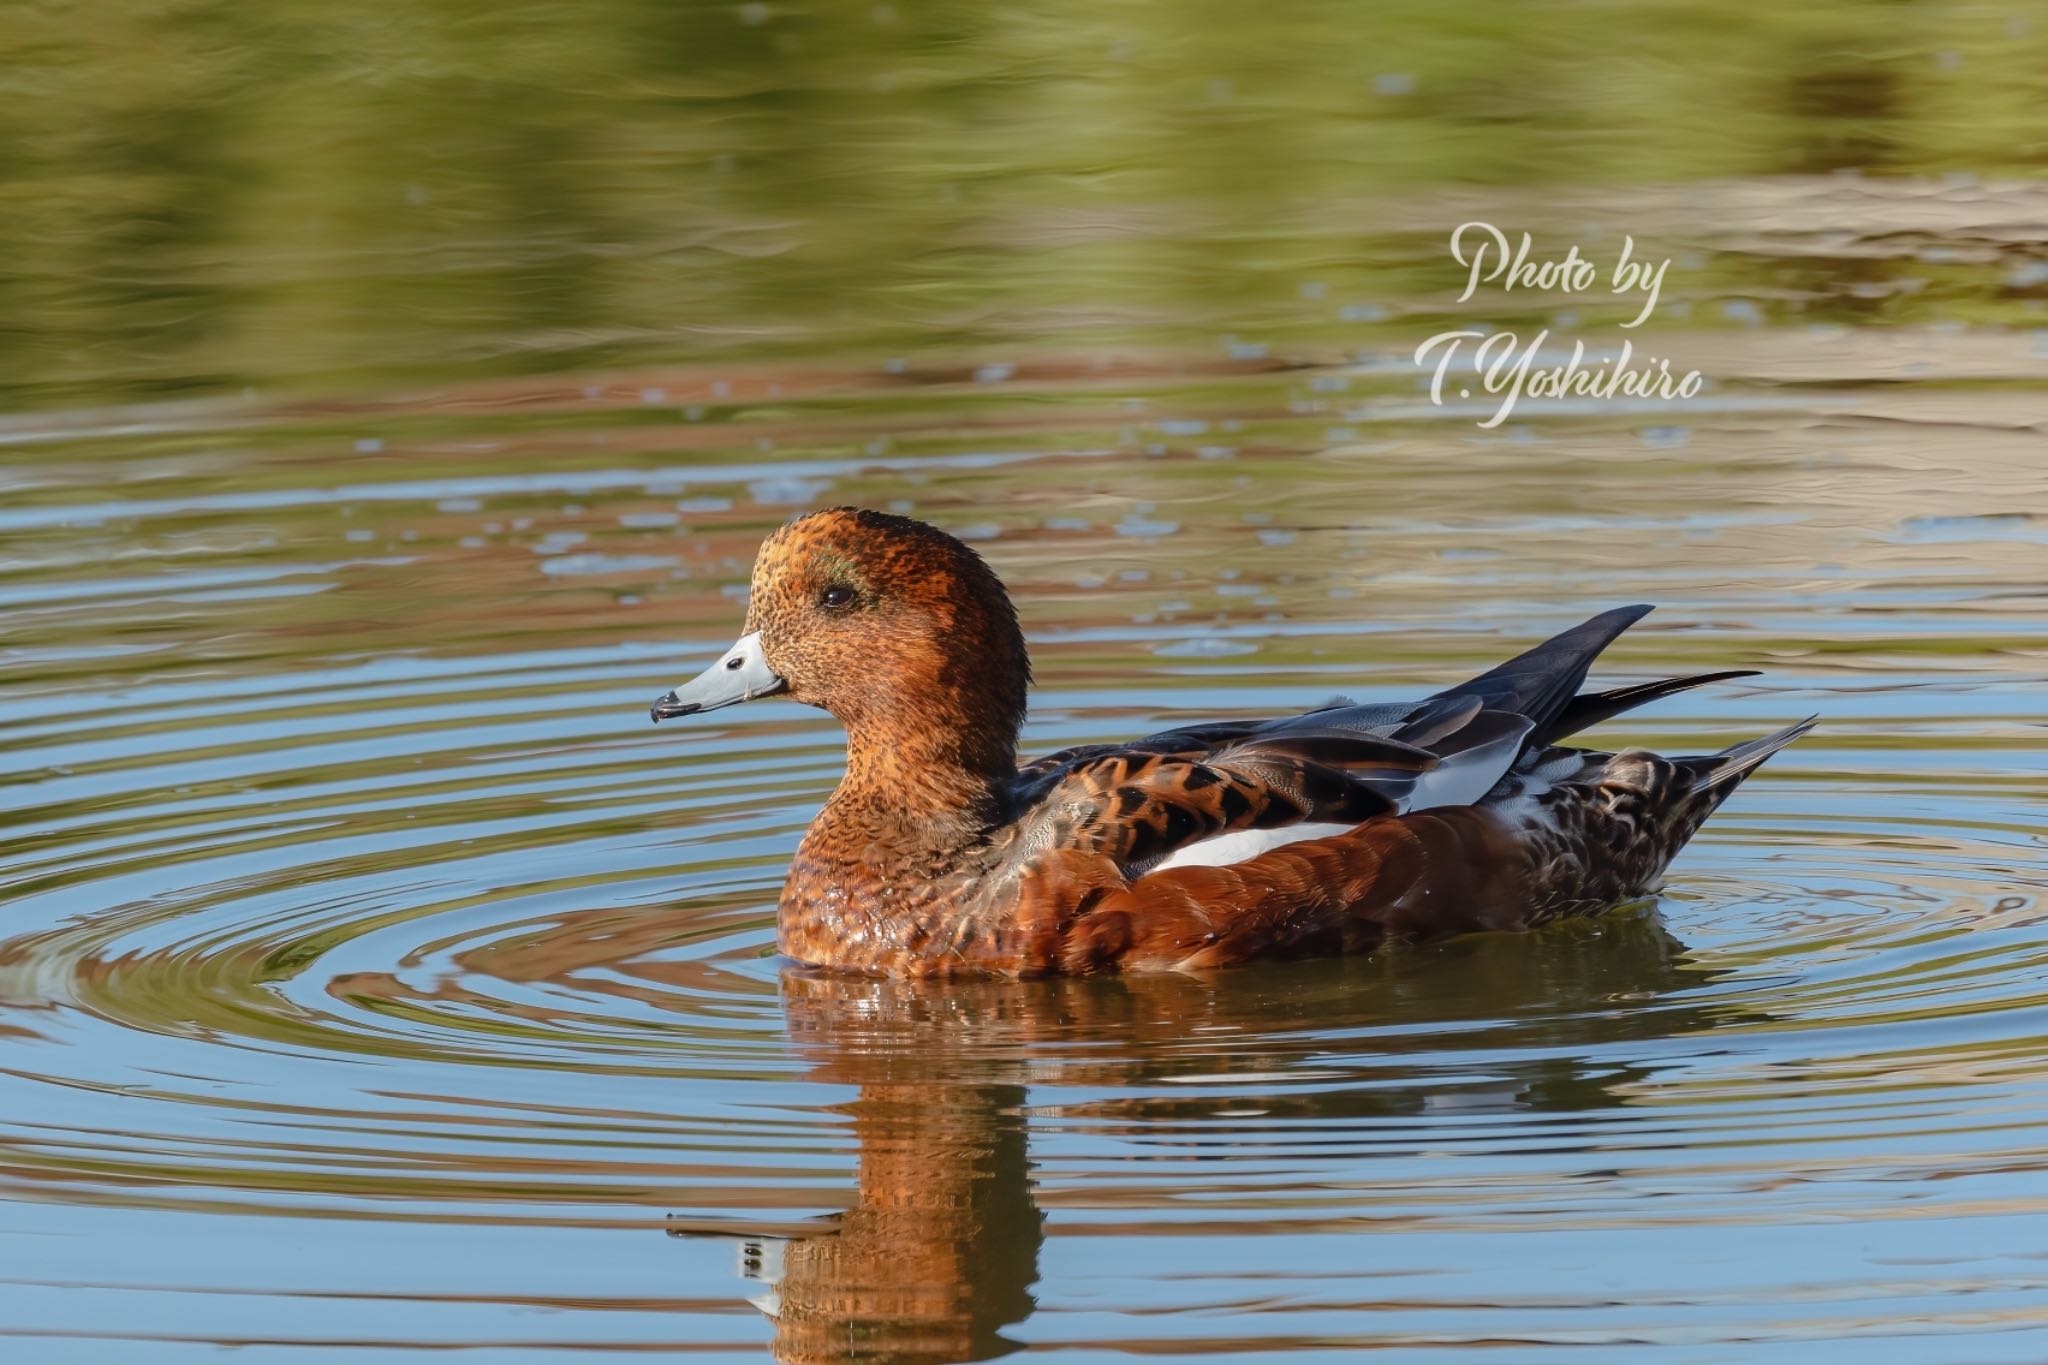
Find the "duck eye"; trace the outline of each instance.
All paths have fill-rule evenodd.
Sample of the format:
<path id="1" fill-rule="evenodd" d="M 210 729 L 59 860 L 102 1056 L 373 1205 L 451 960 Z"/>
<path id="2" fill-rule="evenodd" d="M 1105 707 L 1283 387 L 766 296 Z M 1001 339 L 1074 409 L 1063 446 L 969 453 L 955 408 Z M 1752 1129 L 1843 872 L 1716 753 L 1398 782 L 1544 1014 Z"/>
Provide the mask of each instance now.
<path id="1" fill-rule="evenodd" d="M 853 604 L 855 597 L 854 589 L 840 584 L 834 584 L 826 587 L 820 595 L 819 601 L 822 606 L 832 609 L 843 609 Z"/>

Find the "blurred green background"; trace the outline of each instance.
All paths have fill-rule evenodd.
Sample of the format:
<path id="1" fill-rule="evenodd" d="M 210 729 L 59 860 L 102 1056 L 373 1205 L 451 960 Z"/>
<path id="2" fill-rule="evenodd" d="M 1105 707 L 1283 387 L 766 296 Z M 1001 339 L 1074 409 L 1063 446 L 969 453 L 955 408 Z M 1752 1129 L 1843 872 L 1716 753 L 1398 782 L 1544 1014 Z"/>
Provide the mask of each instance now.
<path id="1" fill-rule="evenodd" d="M 1271 343 L 1370 339 L 1395 322 L 1385 301 L 1456 291 L 1440 235 L 1472 192 L 1514 193 L 1539 206 L 1559 187 L 1652 186 L 1816 175 L 2034 177 L 2048 161 L 2048 17 L 2027 3 L 1610 3 L 1089 2 L 918 3 L 377 3 L 106 0 L 9 6 L 0 119 L 0 393 L 9 407 L 208 393 L 266 384 L 321 391 L 426 375 L 509 373 L 696 358 L 1030 345 L 1158 344 L 1253 329 Z M 1943 263 L 1868 260 L 1860 270 L 1879 279 L 1910 267 L 1932 287 L 1834 299 L 1856 320 L 2010 319 L 2043 285 L 1941 279 Z M 1703 262 L 1704 279 L 1798 288 L 1799 262 Z M 1679 213 L 1672 230 L 1720 226 Z"/>

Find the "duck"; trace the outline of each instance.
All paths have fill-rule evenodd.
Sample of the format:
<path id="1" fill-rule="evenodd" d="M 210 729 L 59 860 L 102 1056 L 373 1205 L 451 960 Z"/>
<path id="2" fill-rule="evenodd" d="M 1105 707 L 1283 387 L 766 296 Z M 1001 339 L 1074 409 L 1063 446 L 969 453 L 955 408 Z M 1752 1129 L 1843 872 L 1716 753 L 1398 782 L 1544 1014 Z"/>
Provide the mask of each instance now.
<path id="1" fill-rule="evenodd" d="M 1630 709 L 1698 686 L 1757 675 L 1745 668 L 1584 692 L 1593 660 L 1651 607 L 1631 604 L 1603 612 L 1472 679 L 1413 702 L 1332 703 L 1294 716 L 1194 723 L 1118 744 L 1091 744 L 1019 759 L 1032 668 L 1018 614 L 1000 579 L 975 550 L 933 525 L 877 510 L 837 506 L 800 515 L 769 535 L 758 550 L 740 639 L 700 675 L 653 702 L 655 722 L 779 696 L 828 711 L 847 732 L 845 775 L 801 838 L 777 905 L 776 948 L 800 968 L 902 978 L 1188 972 L 1257 961 L 1368 952 L 1392 942 L 1524 929 L 1650 895 L 1677 852 L 1750 772 L 1812 727 L 1813 717 L 1715 753 L 1681 757 L 1569 747 L 1562 741 Z"/>

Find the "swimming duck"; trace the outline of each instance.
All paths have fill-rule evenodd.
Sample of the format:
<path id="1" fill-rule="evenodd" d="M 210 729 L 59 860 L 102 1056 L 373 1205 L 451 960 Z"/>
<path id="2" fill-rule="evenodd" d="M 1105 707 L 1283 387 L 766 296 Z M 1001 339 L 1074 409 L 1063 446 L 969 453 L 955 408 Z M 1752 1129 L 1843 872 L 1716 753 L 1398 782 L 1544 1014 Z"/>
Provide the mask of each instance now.
<path id="1" fill-rule="evenodd" d="M 1388 940 L 1521 928 L 1650 892 L 1673 856 L 1748 773 L 1811 726 L 1811 719 L 1712 755 L 1672 758 L 1561 747 L 1558 741 L 1645 702 L 1754 671 L 1719 672 L 1581 694 L 1591 662 L 1649 606 L 1610 609 L 1472 680 L 1413 703 L 1336 704 L 1291 717 L 1191 725 L 1120 744 L 1079 746 L 1020 764 L 1016 749 L 1031 671 L 1017 615 L 997 576 L 972 549 L 929 524 L 865 509 L 833 508 L 796 518 L 759 548 L 742 638 L 707 671 L 654 703 L 657 722 L 776 694 L 826 709 L 848 730 L 847 773 L 802 840 L 778 904 L 780 952 L 808 966 L 896 976 L 1194 970 L 1250 960 L 1366 951 Z"/>

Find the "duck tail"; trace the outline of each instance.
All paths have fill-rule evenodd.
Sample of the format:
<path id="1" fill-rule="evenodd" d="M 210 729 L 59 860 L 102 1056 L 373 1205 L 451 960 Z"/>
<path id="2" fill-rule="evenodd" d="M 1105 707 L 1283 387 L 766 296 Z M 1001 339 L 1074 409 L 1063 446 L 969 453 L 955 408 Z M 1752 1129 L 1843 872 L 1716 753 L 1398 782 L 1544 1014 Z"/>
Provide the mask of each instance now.
<path id="1" fill-rule="evenodd" d="M 1778 752 L 1810 731 L 1818 721 L 1819 716 L 1810 716 L 1771 734 L 1735 745 L 1716 754 L 1677 759 L 1677 763 L 1693 776 L 1693 797 L 1708 797 L 1711 801 L 1701 817 L 1716 807 L 1755 769 Z"/>
<path id="2" fill-rule="evenodd" d="M 1765 761 L 1813 728 L 1819 717 L 1809 717 L 1773 733 L 1734 745 L 1718 753 L 1674 758 L 1668 761 L 1681 786 L 1665 808 L 1663 840 L 1667 850 L 1666 858 L 1676 854 L 1747 777 Z"/>
<path id="3" fill-rule="evenodd" d="M 1660 842 L 1664 845 L 1666 858 L 1676 854 L 1746 778 L 1766 760 L 1811 730 L 1819 717 L 1809 717 L 1768 735 L 1747 741 L 1713 754 L 1671 758 L 1666 769 L 1675 781 L 1662 807 Z"/>
<path id="4" fill-rule="evenodd" d="M 1590 780 L 1600 793 L 1578 833 L 1580 846 L 1559 862 L 1576 878 L 1559 896 L 1576 905 L 1611 903 L 1653 889 L 1671 860 L 1744 779 L 1764 761 L 1809 730 L 1817 718 L 1808 718 L 1778 731 L 1713 754 L 1667 758 L 1642 750 L 1580 755 L 1588 765 L 1579 782 Z M 1566 757 L 1578 751 L 1558 749 L 1548 753 Z"/>

